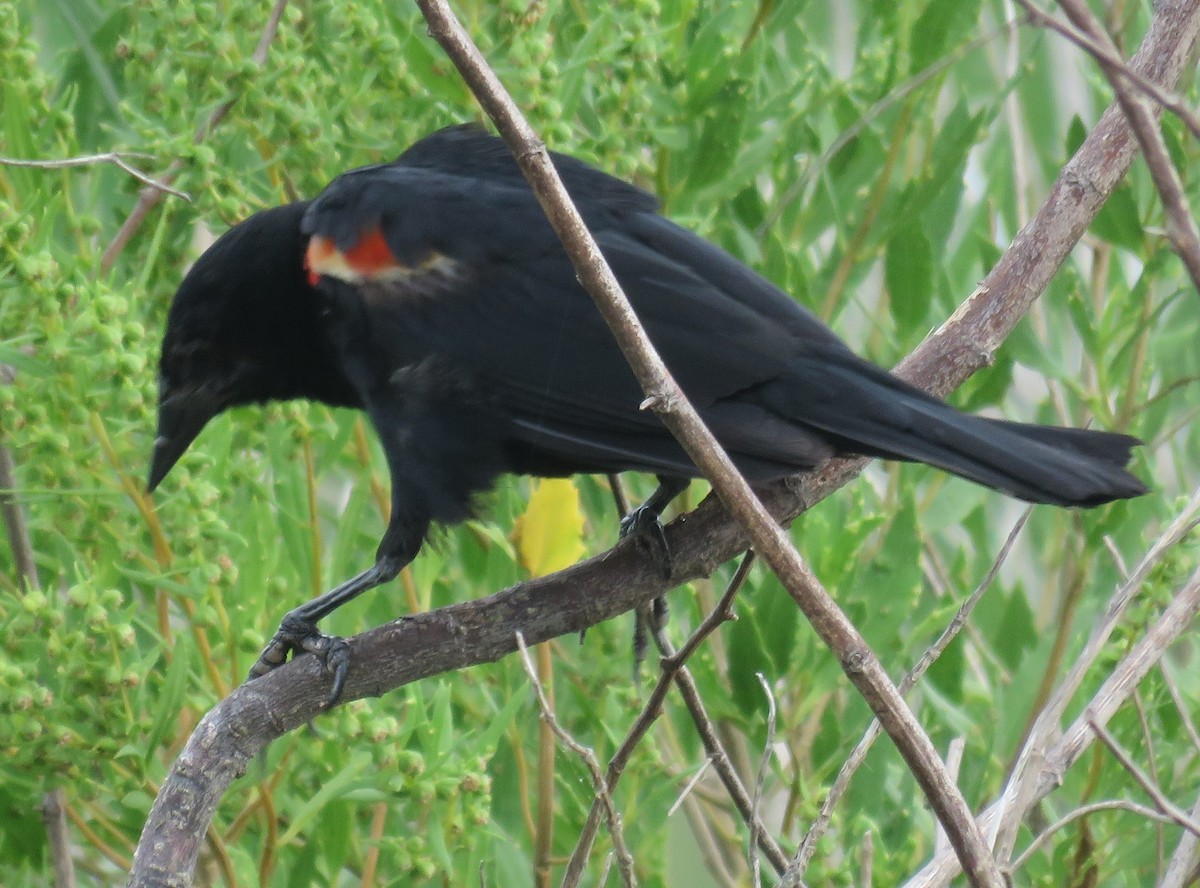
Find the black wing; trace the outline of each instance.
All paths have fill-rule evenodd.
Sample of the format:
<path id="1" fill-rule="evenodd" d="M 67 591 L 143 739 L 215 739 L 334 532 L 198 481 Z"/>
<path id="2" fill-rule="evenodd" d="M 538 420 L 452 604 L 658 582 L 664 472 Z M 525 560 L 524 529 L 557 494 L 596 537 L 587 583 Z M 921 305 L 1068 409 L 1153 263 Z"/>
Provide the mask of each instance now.
<path id="1" fill-rule="evenodd" d="M 695 474 L 693 466 L 653 414 L 639 409 L 643 394 L 592 301 L 578 284 L 569 261 L 524 180 L 510 175 L 488 175 L 475 165 L 467 176 L 403 162 L 355 171 L 334 181 L 305 217 L 306 230 L 351 247 L 364 231 L 380 228 L 393 254 L 413 272 L 362 285 L 375 349 L 385 351 L 397 368 L 435 355 L 468 369 L 511 424 L 515 437 L 540 451 L 593 468 L 641 468 L 668 474 Z M 644 193 L 576 162 L 567 184 L 654 344 L 695 406 L 742 467 L 753 477 L 775 477 L 812 465 L 833 451 L 819 436 L 755 403 L 755 390 L 780 376 L 799 349 L 849 352 L 823 325 L 786 295 L 722 251 L 656 214 L 654 203 L 633 198 Z"/>

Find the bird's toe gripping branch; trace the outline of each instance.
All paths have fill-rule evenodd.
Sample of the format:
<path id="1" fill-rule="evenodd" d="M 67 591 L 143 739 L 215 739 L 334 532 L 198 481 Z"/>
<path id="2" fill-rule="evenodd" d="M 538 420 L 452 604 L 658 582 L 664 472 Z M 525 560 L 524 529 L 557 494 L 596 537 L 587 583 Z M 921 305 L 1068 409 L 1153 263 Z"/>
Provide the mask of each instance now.
<path id="1" fill-rule="evenodd" d="M 672 560 L 669 545 L 660 518 L 659 512 L 648 503 L 634 509 L 620 520 L 620 538 L 632 537 L 660 570 L 664 578 L 669 579 L 672 572 Z"/>
<path id="2" fill-rule="evenodd" d="M 312 653 L 322 662 L 325 672 L 333 676 L 333 683 L 327 705 L 332 706 L 339 700 L 343 691 L 349 666 L 349 645 L 343 638 L 319 632 L 315 622 L 293 612 L 286 615 L 275 633 L 250 671 L 248 681 L 260 677 L 284 664 L 291 655 L 299 653 Z"/>

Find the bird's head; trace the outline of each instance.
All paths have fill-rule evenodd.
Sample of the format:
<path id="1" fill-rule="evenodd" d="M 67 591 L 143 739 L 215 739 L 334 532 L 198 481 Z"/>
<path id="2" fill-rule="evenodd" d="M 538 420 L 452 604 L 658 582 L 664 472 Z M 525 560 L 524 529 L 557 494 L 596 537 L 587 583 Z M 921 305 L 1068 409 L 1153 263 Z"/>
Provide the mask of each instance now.
<path id="1" fill-rule="evenodd" d="M 300 202 L 260 212 L 229 230 L 199 257 L 178 288 L 169 311 L 162 346 L 159 380 L 158 423 L 147 487 L 153 491 L 209 421 L 227 408 L 270 400 L 305 397 L 336 404 L 353 402 L 353 395 L 335 363 L 321 326 L 316 296 L 304 269 L 305 238 L 299 224 L 308 203 Z"/>

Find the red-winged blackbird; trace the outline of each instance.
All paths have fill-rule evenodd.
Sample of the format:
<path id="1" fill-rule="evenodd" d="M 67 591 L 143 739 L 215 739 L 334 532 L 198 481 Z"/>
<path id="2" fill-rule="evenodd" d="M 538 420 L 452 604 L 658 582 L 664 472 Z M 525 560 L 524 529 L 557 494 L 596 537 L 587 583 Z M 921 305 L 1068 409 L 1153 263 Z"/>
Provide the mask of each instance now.
<path id="1" fill-rule="evenodd" d="M 287 615 L 251 674 L 263 674 L 300 649 L 320 653 L 334 673 L 334 699 L 340 694 L 347 661 L 346 644 L 318 633 L 315 622 L 363 591 L 391 579 L 416 556 L 432 522 L 453 523 L 466 517 L 471 498 L 505 472 L 547 476 L 633 470 L 656 473 L 661 488 L 622 525 L 653 536 L 661 511 L 698 471 L 654 415 L 639 408 L 644 396 L 503 142 L 474 127 L 455 127 L 419 141 L 393 163 L 356 169 L 337 178 L 314 200 L 266 210 L 235 226 L 206 251 L 184 278 L 169 313 L 161 360 L 159 422 L 148 486 L 154 489 L 208 421 L 229 406 L 299 397 L 366 411 L 382 441 L 392 479 L 392 514 L 373 567 Z M 1142 483 L 1124 469 L 1138 440 L 1122 434 L 1019 424 L 965 415 L 856 356 L 810 312 L 729 254 L 659 215 L 655 197 L 566 155 L 552 155 L 558 171 L 664 361 L 747 479 L 761 484 L 811 467 L 837 453 L 923 462 L 1031 502 L 1088 507 L 1146 492 Z"/>

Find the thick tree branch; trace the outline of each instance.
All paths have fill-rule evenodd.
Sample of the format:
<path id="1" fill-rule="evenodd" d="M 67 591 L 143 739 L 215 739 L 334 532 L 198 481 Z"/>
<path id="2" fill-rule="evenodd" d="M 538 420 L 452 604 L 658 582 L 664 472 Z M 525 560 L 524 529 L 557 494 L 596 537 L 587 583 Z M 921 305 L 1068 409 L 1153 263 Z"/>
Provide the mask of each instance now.
<path id="1" fill-rule="evenodd" d="M 345 701 L 384 693 L 425 677 L 496 660 L 514 651 L 518 629 L 529 644 L 581 630 L 642 605 L 680 582 L 708 574 L 747 546 L 746 534 L 711 500 L 667 527 L 677 570 L 667 584 L 628 544 L 552 576 L 526 582 L 488 597 L 394 622 L 353 638 Z M 901 377 L 943 395 L 991 360 L 990 356 L 1045 287 L 1130 166 L 1138 147 L 1118 108 L 1110 108 L 1057 179 L 1045 202 L 976 292 L 897 369 Z M 234 692 L 205 716 L 167 777 L 144 829 L 130 882 L 134 886 L 189 885 L 201 842 L 219 799 L 253 756 L 275 738 L 317 717 L 324 709 L 329 681 L 313 658 L 305 656 Z M 1170 90 L 1176 87 L 1190 57 L 1200 25 L 1200 10 L 1195 3 L 1162 1 L 1132 67 Z M 852 479 L 866 461 L 837 459 L 819 470 L 759 492 L 776 519 L 786 522 Z"/>

